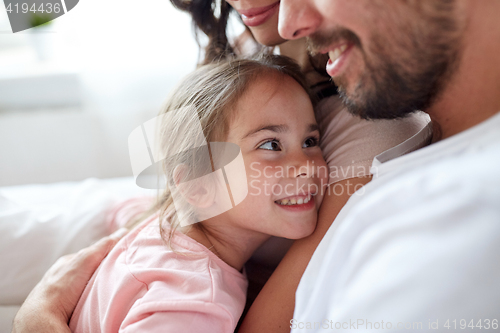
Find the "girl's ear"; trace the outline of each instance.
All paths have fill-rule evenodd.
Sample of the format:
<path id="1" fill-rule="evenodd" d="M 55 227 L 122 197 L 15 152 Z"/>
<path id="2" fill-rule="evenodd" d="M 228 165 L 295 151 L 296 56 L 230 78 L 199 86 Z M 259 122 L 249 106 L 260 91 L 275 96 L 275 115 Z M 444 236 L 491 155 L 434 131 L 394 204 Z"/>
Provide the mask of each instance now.
<path id="1" fill-rule="evenodd" d="M 176 187 L 187 202 L 197 208 L 207 208 L 213 205 L 215 200 L 215 192 L 213 184 L 205 179 L 207 177 L 202 177 L 192 180 L 184 181 L 190 177 L 188 177 L 189 173 L 189 167 L 185 164 L 178 164 L 173 171 L 173 179 Z"/>
<path id="2" fill-rule="evenodd" d="M 172 175 L 175 186 L 178 187 L 181 183 L 185 181 L 189 172 L 189 167 L 185 164 L 181 163 L 176 166 L 173 171 Z"/>

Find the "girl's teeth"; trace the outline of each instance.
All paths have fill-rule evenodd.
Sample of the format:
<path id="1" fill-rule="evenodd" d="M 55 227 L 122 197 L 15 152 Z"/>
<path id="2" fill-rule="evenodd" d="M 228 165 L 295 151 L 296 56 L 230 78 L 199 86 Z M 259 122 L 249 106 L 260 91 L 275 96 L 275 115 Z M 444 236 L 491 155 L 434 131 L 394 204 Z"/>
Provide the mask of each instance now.
<path id="1" fill-rule="evenodd" d="M 311 199 L 311 198 L 310 194 L 309 196 L 303 199 L 304 198 L 294 199 L 285 199 L 277 201 L 275 202 L 281 205 L 296 205 L 304 204 L 308 203 Z"/>

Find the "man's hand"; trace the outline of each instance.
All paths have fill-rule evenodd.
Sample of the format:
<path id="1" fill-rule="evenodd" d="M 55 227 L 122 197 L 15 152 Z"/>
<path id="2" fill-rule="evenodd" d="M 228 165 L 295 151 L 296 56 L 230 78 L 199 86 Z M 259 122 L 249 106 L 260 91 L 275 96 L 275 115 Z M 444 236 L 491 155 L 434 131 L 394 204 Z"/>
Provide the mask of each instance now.
<path id="1" fill-rule="evenodd" d="M 13 325 L 13 333 L 42 332 L 70 332 L 68 322 L 86 285 L 101 262 L 120 239 L 127 233 L 128 229 L 120 229 L 115 233 L 76 253 L 61 257 L 46 273 L 42 279 L 31 292 L 16 315 Z"/>

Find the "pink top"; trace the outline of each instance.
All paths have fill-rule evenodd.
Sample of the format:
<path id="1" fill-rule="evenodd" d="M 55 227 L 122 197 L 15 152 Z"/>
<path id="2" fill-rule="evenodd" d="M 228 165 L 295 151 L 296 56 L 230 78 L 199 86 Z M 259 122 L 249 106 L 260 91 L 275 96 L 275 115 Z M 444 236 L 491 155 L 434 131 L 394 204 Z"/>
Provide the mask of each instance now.
<path id="1" fill-rule="evenodd" d="M 89 282 L 80 299 L 70 321 L 70 329 L 74 332 L 223 332 L 232 333 L 243 311 L 246 299 L 247 281 L 244 275 L 227 264 L 205 247 L 187 236 L 177 232 L 172 241 L 173 252 L 160 237 L 158 216 L 153 216 L 142 223 L 120 241 L 103 261 Z"/>

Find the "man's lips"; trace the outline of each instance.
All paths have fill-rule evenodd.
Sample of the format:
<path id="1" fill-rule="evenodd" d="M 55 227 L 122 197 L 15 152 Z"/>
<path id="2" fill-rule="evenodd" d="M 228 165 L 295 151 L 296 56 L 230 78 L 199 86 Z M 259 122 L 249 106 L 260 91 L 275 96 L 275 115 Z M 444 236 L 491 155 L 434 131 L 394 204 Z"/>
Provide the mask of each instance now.
<path id="1" fill-rule="evenodd" d="M 331 61 L 334 62 L 345 52 L 348 46 L 348 44 L 347 43 L 343 43 L 329 51 L 328 54 Z"/>
<path id="2" fill-rule="evenodd" d="M 338 76 L 345 67 L 349 54 L 352 49 L 354 44 L 345 42 L 337 44 L 337 45 L 328 49 L 329 60 L 326 66 L 326 70 L 328 74 L 332 77 Z M 325 51 L 321 53 L 327 53 Z"/>
<path id="3" fill-rule="evenodd" d="M 279 0 L 273 4 L 267 6 L 248 9 L 239 9 L 238 11 L 242 18 L 244 24 L 248 26 L 256 26 L 260 25 L 264 23 L 275 14 L 279 8 Z"/>

